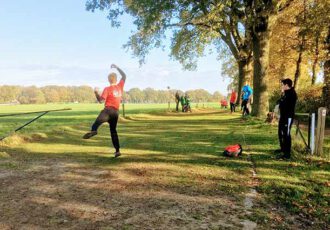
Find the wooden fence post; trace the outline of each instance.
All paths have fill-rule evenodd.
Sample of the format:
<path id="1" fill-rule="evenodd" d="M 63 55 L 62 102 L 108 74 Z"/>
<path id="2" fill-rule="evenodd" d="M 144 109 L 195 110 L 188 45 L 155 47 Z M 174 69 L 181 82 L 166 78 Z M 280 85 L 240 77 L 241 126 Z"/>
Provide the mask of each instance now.
<path id="1" fill-rule="evenodd" d="M 125 117 L 125 105 L 126 104 L 122 103 L 123 117 Z"/>
<path id="2" fill-rule="evenodd" d="M 323 154 L 323 146 L 325 129 L 326 115 L 327 110 L 326 109 L 325 107 L 320 107 L 318 110 L 318 118 L 317 125 L 316 138 L 316 142 L 315 140 L 316 145 L 315 152 L 317 156 L 322 156 Z"/>

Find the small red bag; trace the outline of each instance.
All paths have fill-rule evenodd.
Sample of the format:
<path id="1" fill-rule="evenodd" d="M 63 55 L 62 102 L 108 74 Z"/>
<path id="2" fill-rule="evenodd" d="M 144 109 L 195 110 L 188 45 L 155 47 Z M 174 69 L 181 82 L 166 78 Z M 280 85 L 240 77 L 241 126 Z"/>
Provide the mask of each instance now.
<path id="1" fill-rule="evenodd" d="M 234 144 L 236 145 L 231 145 L 226 147 L 224 153 L 223 151 L 224 156 L 235 157 L 237 157 L 241 155 L 243 150 L 242 151 L 242 146 L 239 144 Z"/>

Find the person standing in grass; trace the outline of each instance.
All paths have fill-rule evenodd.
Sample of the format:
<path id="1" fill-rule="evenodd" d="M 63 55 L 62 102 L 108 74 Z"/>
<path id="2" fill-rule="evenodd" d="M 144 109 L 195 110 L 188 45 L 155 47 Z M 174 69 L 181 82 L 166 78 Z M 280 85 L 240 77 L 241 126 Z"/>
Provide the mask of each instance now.
<path id="1" fill-rule="evenodd" d="M 186 101 L 184 96 L 181 96 L 180 100 L 182 108 L 182 112 L 185 112 L 185 109 Z"/>
<path id="2" fill-rule="evenodd" d="M 179 91 L 177 91 L 175 95 L 176 108 L 176 112 L 180 111 L 179 110 L 180 96 Z"/>
<path id="3" fill-rule="evenodd" d="M 249 86 L 249 82 L 248 79 L 245 83 L 245 85 L 242 90 L 242 101 L 243 117 L 244 115 L 248 115 L 250 114 L 249 107 L 250 102 L 251 104 L 251 99 L 253 91 L 251 87 Z"/>
<path id="4" fill-rule="evenodd" d="M 295 108 L 297 99 L 297 95 L 295 91 L 294 87 L 292 87 L 293 84 L 291 79 L 287 78 L 281 81 L 282 85 L 282 96 L 278 101 L 280 113 L 280 116 L 278 130 L 278 135 L 279 139 L 280 149 L 276 150 L 275 149 L 275 153 L 281 153 L 284 155 L 279 155 L 278 158 L 283 159 L 290 159 L 291 155 L 291 129 L 293 121 L 295 114 Z"/>
<path id="5" fill-rule="evenodd" d="M 233 90 L 232 88 L 232 91 L 230 99 L 230 105 L 231 113 L 235 112 L 235 105 L 237 98 L 237 93 L 234 88 Z"/>
<path id="6" fill-rule="evenodd" d="M 126 80 L 126 76 L 124 72 L 118 67 L 112 63 L 111 68 L 116 68 L 122 77 L 117 85 L 117 77 L 116 73 L 110 73 L 108 76 L 108 80 L 111 85 L 103 89 L 103 93 L 100 95 L 97 88 L 95 88 L 94 92 L 97 99 L 99 103 L 105 102 L 105 106 L 96 119 L 91 128 L 91 131 L 87 133 L 83 136 L 84 139 L 88 139 L 95 135 L 97 135 L 97 131 L 100 125 L 108 121 L 110 128 L 110 132 L 113 146 L 115 150 L 114 156 L 117 157 L 121 155 L 120 151 L 120 147 L 118 135 L 116 130 L 119 114 L 119 109 L 122 98 L 124 85 Z"/>

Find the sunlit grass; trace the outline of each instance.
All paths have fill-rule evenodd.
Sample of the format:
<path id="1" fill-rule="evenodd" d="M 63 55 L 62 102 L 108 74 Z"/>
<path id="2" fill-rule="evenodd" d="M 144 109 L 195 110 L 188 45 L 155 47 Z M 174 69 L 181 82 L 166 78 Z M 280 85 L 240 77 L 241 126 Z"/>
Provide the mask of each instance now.
<path id="1" fill-rule="evenodd" d="M 322 158 L 307 158 L 299 153 L 290 161 L 276 161 L 271 151 L 278 148 L 277 127 L 253 118 L 241 119 L 239 112 L 230 116 L 229 112 L 218 109 L 216 104 L 203 109 L 195 109 L 195 112 L 186 114 L 167 111 L 167 104 L 159 105 L 126 105 L 126 117 L 119 120 L 118 129 L 123 155 L 114 160 L 108 125 L 101 126 L 98 135 L 89 140 L 82 140 L 82 135 L 88 130 L 103 105 L 85 104 L 57 105 L 29 105 L 2 107 L 0 113 L 10 113 L 71 107 L 73 111 L 50 113 L 24 129 L 18 134 L 4 140 L 0 145 L 0 169 L 19 171 L 30 170 L 46 161 L 60 162 L 64 168 L 73 168 L 61 175 L 61 179 L 77 183 L 85 178 L 76 171 L 90 173 L 95 168 L 110 172 L 115 181 L 119 181 L 119 184 L 114 183 L 105 191 L 117 191 L 124 186 L 124 193 L 129 197 L 140 197 L 142 193 L 157 194 L 165 199 L 172 197 L 190 202 L 194 199 L 211 203 L 210 199 L 230 198 L 240 205 L 251 183 L 251 165 L 246 156 L 250 153 L 256 165 L 257 177 L 260 181 L 258 190 L 267 202 L 284 207 L 293 214 L 301 213 L 308 218 L 315 220 L 321 226 L 329 220 L 329 189 L 330 173 L 329 162 Z M 1 118 L 0 128 L 2 135 L 34 117 L 30 115 L 13 118 Z M 234 159 L 222 157 L 222 152 L 226 145 L 238 143 L 243 145 L 243 157 Z M 266 210 L 255 210 L 258 214 L 258 221 L 262 226 L 264 220 L 271 217 Z M 96 185 L 85 182 L 82 186 L 90 188 Z M 196 214 L 198 222 L 206 214 Z M 326 136 L 326 147 L 329 146 L 330 139 Z M 94 178 L 87 174 L 85 180 Z"/>

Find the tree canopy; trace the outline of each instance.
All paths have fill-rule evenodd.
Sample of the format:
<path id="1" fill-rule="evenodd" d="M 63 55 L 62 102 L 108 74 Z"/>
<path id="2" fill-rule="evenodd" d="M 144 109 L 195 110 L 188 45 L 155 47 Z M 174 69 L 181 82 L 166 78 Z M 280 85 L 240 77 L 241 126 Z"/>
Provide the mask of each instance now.
<path id="1" fill-rule="evenodd" d="M 326 38 L 329 30 L 328 26 L 329 16 L 329 5 L 326 0 L 204 0 L 198 1 L 176 0 L 157 0 L 153 1 L 145 0 L 136 1 L 128 0 L 87 0 L 86 8 L 91 11 L 100 10 L 107 11 L 112 26 L 120 26 L 120 16 L 127 13 L 133 17 L 135 28 L 124 47 L 132 50 L 133 54 L 143 63 L 146 57 L 151 49 L 164 47 L 166 38 L 170 37 L 171 41 L 170 48 L 170 56 L 180 62 L 185 69 L 195 69 L 197 59 L 205 54 L 209 46 L 219 54 L 226 53 L 230 55 L 224 62 L 225 72 L 230 73 L 237 69 L 237 76 L 231 76 L 239 93 L 245 79 L 249 79 L 253 82 L 254 94 L 253 114 L 257 116 L 264 116 L 269 110 L 269 94 L 275 89 L 273 82 L 278 82 L 282 78 L 289 75 L 295 81 L 297 89 L 300 84 L 305 84 L 308 73 L 312 73 L 311 81 L 314 85 L 319 65 L 327 68 L 326 62 L 328 55 Z M 327 85 L 328 74 L 324 74 L 325 85 Z M 310 71 L 309 64 L 313 63 Z M 327 73 L 326 68 L 323 73 Z M 298 81 L 301 77 L 303 81 Z"/>

